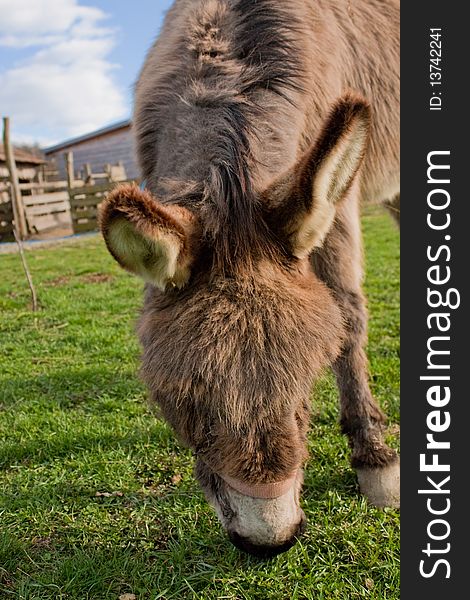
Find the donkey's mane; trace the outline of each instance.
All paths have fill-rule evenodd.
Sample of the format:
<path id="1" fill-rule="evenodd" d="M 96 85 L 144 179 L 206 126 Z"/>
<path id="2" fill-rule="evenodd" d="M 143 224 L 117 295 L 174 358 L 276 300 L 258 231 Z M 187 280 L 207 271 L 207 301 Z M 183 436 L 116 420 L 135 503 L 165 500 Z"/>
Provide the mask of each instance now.
<path id="1" fill-rule="evenodd" d="M 200 109 L 210 109 L 208 147 L 193 150 L 205 153 L 205 169 L 188 196 L 177 201 L 190 207 L 197 189 L 205 232 L 215 245 L 215 255 L 224 263 L 251 252 L 260 243 L 262 222 L 258 213 L 258 203 L 253 178 L 256 167 L 252 146 L 257 137 L 258 124 L 274 119 L 263 106 L 263 95 L 268 94 L 282 103 L 292 102 L 289 93 L 302 88 L 302 74 L 296 40 L 300 25 L 290 10 L 274 0 L 203 0 L 188 5 L 180 22 L 178 39 L 170 54 L 162 52 L 158 76 L 145 103 L 136 114 L 136 129 L 140 159 L 144 177 L 151 180 L 157 159 L 159 125 L 178 102 L 183 104 L 187 120 Z"/>

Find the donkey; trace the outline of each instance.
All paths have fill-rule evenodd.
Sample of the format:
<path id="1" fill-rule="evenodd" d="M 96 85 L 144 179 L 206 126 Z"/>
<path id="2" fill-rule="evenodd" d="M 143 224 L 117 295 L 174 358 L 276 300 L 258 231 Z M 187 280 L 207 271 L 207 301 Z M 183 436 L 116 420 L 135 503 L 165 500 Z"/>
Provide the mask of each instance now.
<path id="1" fill-rule="evenodd" d="M 359 203 L 379 200 L 399 211 L 399 144 L 398 3 L 392 0 L 176 0 L 144 65 L 136 85 L 133 127 L 144 186 L 122 185 L 110 192 L 101 210 L 101 227 L 108 249 L 121 266 L 145 279 L 145 300 L 137 331 L 143 348 L 142 375 L 152 399 L 180 439 L 196 453 L 195 475 L 234 545 L 254 555 L 270 557 L 291 547 L 306 525 L 299 501 L 303 478 L 312 383 L 325 368 L 332 366 L 339 388 L 342 430 L 349 438 L 352 460 L 362 493 L 376 506 L 399 506 L 399 458 L 383 440 L 384 416 L 369 389 L 365 351 L 367 317 L 363 293 Z"/>

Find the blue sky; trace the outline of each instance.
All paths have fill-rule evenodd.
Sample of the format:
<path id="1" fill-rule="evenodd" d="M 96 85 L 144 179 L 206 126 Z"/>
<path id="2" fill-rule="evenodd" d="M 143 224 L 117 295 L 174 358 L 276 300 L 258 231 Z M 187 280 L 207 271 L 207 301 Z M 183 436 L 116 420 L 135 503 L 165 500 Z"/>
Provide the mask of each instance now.
<path id="1" fill-rule="evenodd" d="M 172 5 L 172 0 L 0 0 L 0 112 L 11 119 L 14 140 L 21 143 L 39 143 L 46 146 L 129 117 L 132 109 L 132 88 L 147 51 L 160 29 L 165 12 Z"/>

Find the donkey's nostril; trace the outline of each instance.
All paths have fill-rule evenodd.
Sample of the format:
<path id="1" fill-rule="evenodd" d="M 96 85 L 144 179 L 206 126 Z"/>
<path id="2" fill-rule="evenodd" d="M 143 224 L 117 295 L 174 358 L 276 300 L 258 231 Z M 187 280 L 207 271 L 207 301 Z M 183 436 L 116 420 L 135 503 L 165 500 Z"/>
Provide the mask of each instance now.
<path id="1" fill-rule="evenodd" d="M 231 541 L 237 548 L 254 556 L 265 559 L 271 558 L 288 550 L 298 541 L 298 537 L 304 532 L 306 525 L 306 519 L 303 513 L 301 520 L 297 526 L 293 535 L 289 539 L 282 543 L 277 545 L 270 545 L 256 544 L 252 542 L 247 538 L 242 536 L 235 532 L 229 532 L 228 534 Z"/>

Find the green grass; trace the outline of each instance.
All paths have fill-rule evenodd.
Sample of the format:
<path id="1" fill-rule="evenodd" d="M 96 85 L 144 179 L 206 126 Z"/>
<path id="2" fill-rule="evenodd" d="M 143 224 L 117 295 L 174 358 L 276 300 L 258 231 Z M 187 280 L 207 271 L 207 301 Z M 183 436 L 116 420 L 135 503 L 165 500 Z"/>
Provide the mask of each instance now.
<path id="1" fill-rule="evenodd" d="M 399 520 L 397 511 L 370 508 L 359 494 L 355 477 L 349 466 L 347 444 L 338 429 L 337 393 L 331 376 L 321 381 L 312 395 L 314 406 L 310 444 L 311 460 L 307 468 L 303 505 L 309 521 L 307 533 L 296 547 L 270 561 L 261 562 L 238 552 L 227 540 L 191 474 L 193 461 L 190 453 L 178 445 L 169 427 L 150 413 L 145 402 L 145 391 L 137 378 L 139 348 L 132 328 L 141 300 L 141 283 L 118 269 L 99 238 L 28 253 L 29 265 L 36 283 L 41 309 L 35 316 L 29 310 L 29 295 L 17 254 L 0 257 L 0 599 L 116 599 L 124 593 L 134 593 L 139 600 L 174 599 L 395 599 L 399 599 Z M 389 217 L 375 209 L 368 211 L 363 220 L 367 252 L 367 290 L 371 315 L 369 351 L 373 391 L 393 423 L 398 423 L 399 387 L 399 236 Z"/>

